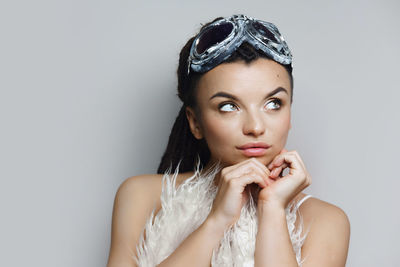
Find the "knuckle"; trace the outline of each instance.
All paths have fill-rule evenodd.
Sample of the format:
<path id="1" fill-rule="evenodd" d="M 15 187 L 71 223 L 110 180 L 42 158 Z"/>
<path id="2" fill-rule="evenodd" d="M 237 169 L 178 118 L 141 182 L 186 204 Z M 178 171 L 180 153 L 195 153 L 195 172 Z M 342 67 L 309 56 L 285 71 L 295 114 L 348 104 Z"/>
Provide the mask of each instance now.
<path id="1" fill-rule="evenodd" d="M 222 177 L 224 182 L 229 183 L 230 180 L 233 180 L 228 177 L 230 176 L 226 175 L 223 175 Z"/>
<path id="2" fill-rule="evenodd" d="M 238 180 L 234 178 L 227 181 L 227 182 L 230 187 L 232 187 L 236 185 L 237 181 Z"/>
<path id="3" fill-rule="evenodd" d="M 224 176 L 226 175 L 228 171 L 228 167 L 226 167 L 221 170 L 221 175 Z"/>
<path id="4" fill-rule="evenodd" d="M 248 183 L 252 181 L 253 180 L 251 176 L 246 176 L 244 179 L 245 182 Z"/>
<path id="5" fill-rule="evenodd" d="M 291 150 L 293 151 L 290 151 L 289 155 L 293 156 L 297 156 L 298 154 L 299 153 L 295 150 Z"/>
<path id="6" fill-rule="evenodd" d="M 252 176 L 256 175 L 257 172 L 253 169 L 250 169 L 248 173 L 248 175 L 252 175 Z"/>
<path id="7" fill-rule="evenodd" d="M 253 166 L 249 165 L 248 166 L 247 165 L 245 169 L 244 167 L 244 174 L 247 174 L 253 172 L 254 170 Z"/>
<path id="8" fill-rule="evenodd" d="M 242 174 L 241 177 L 245 177 L 247 179 L 250 177 L 254 177 L 255 175 L 255 171 L 253 169 L 249 169 L 249 170 Z"/>

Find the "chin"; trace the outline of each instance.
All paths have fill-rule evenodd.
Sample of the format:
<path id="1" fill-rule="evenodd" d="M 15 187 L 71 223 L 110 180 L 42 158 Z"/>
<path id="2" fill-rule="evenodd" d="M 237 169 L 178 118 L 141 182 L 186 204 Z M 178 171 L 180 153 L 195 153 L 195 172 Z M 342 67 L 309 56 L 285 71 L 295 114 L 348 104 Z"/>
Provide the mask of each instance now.
<path id="1" fill-rule="evenodd" d="M 251 158 L 252 157 L 247 157 L 241 154 L 238 154 L 237 157 L 233 158 L 220 158 L 221 160 L 221 165 L 225 167 L 231 166 L 247 160 Z M 263 155 L 265 156 L 253 157 L 256 159 L 265 166 L 267 166 L 273 159 L 275 155 L 272 156 L 272 157 L 268 155 Z M 215 163 L 215 158 L 214 161 Z"/>
<path id="2" fill-rule="evenodd" d="M 271 158 L 271 160 L 265 157 L 257 157 L 259 158 L 255 158 L 264 165 L 267 166 L 272 160 Z"/>

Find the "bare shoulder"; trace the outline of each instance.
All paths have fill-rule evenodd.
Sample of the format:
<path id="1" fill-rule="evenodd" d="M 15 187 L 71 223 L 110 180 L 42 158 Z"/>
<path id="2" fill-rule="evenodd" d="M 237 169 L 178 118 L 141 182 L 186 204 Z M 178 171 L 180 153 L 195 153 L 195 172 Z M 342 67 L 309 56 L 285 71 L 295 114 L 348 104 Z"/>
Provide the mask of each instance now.
<path id="1" fill-rule="evenodd" d="M 128 192 L 137 191 L 141 192 L 143 196 L 148 196 L 157 195 L 158 191 L 159 188 L 161 193 L 161 185 L 162 175 L 160 174 L 140 174 L 142 175 L 138 175 L 130 177 L 124 180 L 119 187 L 117 193 L 117 195 L 124 192 Z"/>
<path id="2" fill-rule="evenodd" d="M 111 243 L 107 267 L 122 266 L 136 266 L 134 259 L 136 255 L 136 248 L 138 244 L 146 223 L 154 209 L 154 216 L 158 213 L 161 208 L 161 201 L 160 199 L 162 187 L 162 174 L 143 174 L 126 178 L 119 186 L 115 195 L 112 215 L 111 238 Z M 178 175 L 176 184 L 180 184 L 184 180 L 185 175 Z M 145 232 L 143 237 L 145 238 Z"/>
<path id="3" fill-rule="evenodd" d="M 313 224 L 328 223 L 337 228 L 342 228 L 342 230 L 346 230 L 346 228 L 350 228 L 350 222 L 348 217 L 344 210 L 338 206 L 325 201 L 315 197 L 311 197 L 302 204 L 299 209 L 303 217 L 305 224 L 309 224 L 311 226 Z"/>
<path id="4" fill-rule="evenodd" d="M 149 201 L 155 203 L 158 208 L 162 189 L 162 182 L 163 174 L 143 174 L 139 175 L 133 176 L 124 180 L 118 188 L 117 195 L 125 195 L 130 196 L 132 192 L 139 194 L 143 198 L 141 202 L 144 206 Z M 178 187 L 183 181 L 189 177 L 188 174 L 190 173 L 178 173 L 176 183 Z"/>
<path id="5" fill-rule="evenodd" d="M 150 214 L 155 200 L 154 196 L 157 188 L 151 188 L 152 185 L 156 185 L 157 175 L 137 175 L 125 179 L 119 186 L 115 195 L 112 215 L 111 238 L 111 242 L 107 267 L 124 266 L 136 266 L 134 259 L 136 255 L 136 247 L 138 243 L 147 218 Z"/>
<path id="6" fill-rule="evenodd" d="M 116 194 L 115 201 L 118 201 L 124 208 L 128 209 L 135 208 L 140 208 L 143 212 L 145 209 L 147 214 L 155 203 L 156 199 L 155 197 L 158 193 L 161 183 L 157 183 L 160 179 L 159 175 L 155 174 L 144 174 L 130 177 L 124 180 L 119 187 Z"/>
<path id="7" fill-rule="evenodd" d="M 155 216 L 161 207 L 160 199 L 162 188 L 162 180 L 163 174 L 142 174 L 140 175 L 133 176 L 124 180 L 119 187 L 116 194 L 116 200 L 123 202 L 125 208 L 131 210 L 135 209 L 136 213 L 138 208 L 142 213 L 142 223 L 150 215 L 151 211 L 155 208 Z M 178 182 L 180 176 L 178 176 L 177 181 Z"/>
<path id="8" fill-rule="evenodd" d="M 302 248 L 302 255 L 308 258 L 304 263 L 303 267 L 316 266 L 344 266 L 347 258 L 348 249 L 350 237 L 350 222 L 348 217 L 343 209 L 335 205 L 317 198 L 311 197 L 304 202 L 300 207 L 299 210 L 302 216 L 305 230 L 309 230 L 306 239 Z"/>
<path id="9" fill-rule="evenodd" d="M 315 197 L 311 197 L 302 204 L 299 209 L 302 214 L 310 220 L 314 219 L 333 219 L 338 220 L 343 222 L 341 223 L 349 223 L 349 220 L 345 211 L 338 206 L 335 205 Z"/>

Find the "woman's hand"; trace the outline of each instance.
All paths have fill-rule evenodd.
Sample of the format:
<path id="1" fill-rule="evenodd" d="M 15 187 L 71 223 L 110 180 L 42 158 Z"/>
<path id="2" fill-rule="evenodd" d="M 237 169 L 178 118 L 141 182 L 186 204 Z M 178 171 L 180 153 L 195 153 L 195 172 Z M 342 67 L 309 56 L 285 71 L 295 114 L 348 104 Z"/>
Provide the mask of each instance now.
<path id="1" fill-rule="evenodd" d="M 272 161 L 268 166 L 270 173 L 269 178 L 274 181 L 269 186 L 262 188 L 258 196 L 258 204 L 270 204 L 277 205 L 280 207 L 285 208 L 292 199 L 299 193 L 311 184 L 311 177 L 297 151 L 288 151 L 284 148 Z M 282 176 L 283 170 L 289 166 L 289 172 L 286 176 Z"/>
<path id="2" fill-rule="evenodd" d="M 219 180 L 218 191 L 213 203 L 213 205 L 208 218 L 213 218 L 217 221 L 224 224 L 225 228 L 232 225 L 239 219 L 242 207 L 248 201 L 250 191 L 245 190 L 246 186 L 255 183 L 257 187 L 266 189 L 273 181 L 273 180 L 269 178 L 270 172 L 266 166 L 253 157 L 237 164 L 223 168 L 221 171 Z M 265 198 L 269 195 L 266 191 Z"/>

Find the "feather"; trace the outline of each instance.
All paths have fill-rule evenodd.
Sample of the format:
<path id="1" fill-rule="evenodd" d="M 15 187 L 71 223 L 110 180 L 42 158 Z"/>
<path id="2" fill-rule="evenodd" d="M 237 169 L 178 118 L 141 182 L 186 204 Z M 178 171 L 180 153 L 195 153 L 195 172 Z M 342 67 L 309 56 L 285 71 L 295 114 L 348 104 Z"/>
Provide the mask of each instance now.
<path id="1" fill-rule="evenodd" d="M 171 167 L 164 173 L 162 178 L 161 209 L 155 216 L 155 206 L 146 222 L 136 247 L 137 256 L 132 253 L 133 258 L 139 267 L 154 267 L 165 259 L 193 232 L 202 224 L 209 214 L 218 189 L 213 182 L 215 176 L 221 169 L 219 163 L 201 174 L 200 163 L 198 159 L 193 175 L 176 187 L 176 181 L 179 168 L 179 163 L 171 176 Z M 225 267 L 250 267 L 254 266 L 254 255 L 257 230 L 257 221 L 256 197 L 249 193 L 249 199 L 242 208 L 238 221 L 225 231 L 218 247 L 212 251 L 211 266 Z M 298 229 L 295 229 L 296 213 L 301 203 L 295 203 L 291 201 L 285 210 L 288 229 L 298 265 L 301 267 L 304 260 L 301 260 L 301 249 L 308 232 L 302 236 L 303 221 L 300 213 L 300 223 Z"/>

